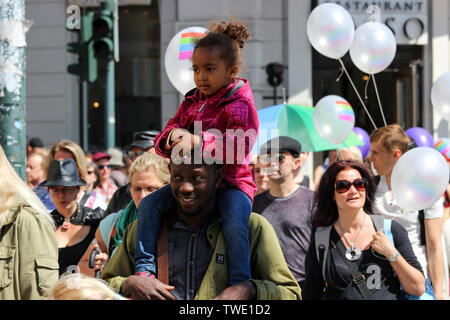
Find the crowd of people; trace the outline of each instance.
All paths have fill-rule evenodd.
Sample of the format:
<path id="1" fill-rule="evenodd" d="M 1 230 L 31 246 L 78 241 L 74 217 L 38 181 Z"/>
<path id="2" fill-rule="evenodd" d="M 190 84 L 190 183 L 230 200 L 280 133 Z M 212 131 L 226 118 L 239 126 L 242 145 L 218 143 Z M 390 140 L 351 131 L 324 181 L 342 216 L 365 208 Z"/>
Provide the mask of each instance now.
<path id="1" fill-rule="evenodd" d="M 262 145 L 253 163 L 250 153 L 257 137 L 252 135 L 237 147 L 245 152 L 229 155 L 226 142 L 219 145 L 218 141 L 239 142 L 238 130 L 258 132 L 258 120 L 249 81 L 238 76 L 241 60 L 240 50 L 250 36 L 246 24 L 231 18 L 229 22 L 214 22 L 209 27 L 209 32 L 196 43 L 192 59 L 196 88 L 187 93 L 177 113 L 161 132 L 153 130 L 134 132 L 130 146 L 90 153 L 71 140 L 57 141 L 48 151 L 37 137 L 28 142 L 26 182 L 20 180 L 0 147 L 0 271 L 0 299 L 97 299 L 112 300 L 135 299 L 180 300 L 205 299 L 231 300 L 272 299 L 295 300 L 390 300 L 429 296 L 444 300 L 445 269 L 441 239 L 445 204 L 441 200 L 423 211 L 421 223 L 419 211 L 403 212 L 392 196 L 390 176 L 396 161 L 411 147 L 410 139 L 399 125 L 390 125 L 371 132 L 371 153 L 365 160 L 357 147 L 328 151 L 324 163 L 315 169 L 313 178 L 304 174 L 302 167 L 310 154 L 302 149 L 302 142 L 286 136 L 276 137 Z M 201 135 L 195 134 L 195 121 L 202 123 Z M 223 134 L 212 133 L 207 129 L 215 129 Z"/>

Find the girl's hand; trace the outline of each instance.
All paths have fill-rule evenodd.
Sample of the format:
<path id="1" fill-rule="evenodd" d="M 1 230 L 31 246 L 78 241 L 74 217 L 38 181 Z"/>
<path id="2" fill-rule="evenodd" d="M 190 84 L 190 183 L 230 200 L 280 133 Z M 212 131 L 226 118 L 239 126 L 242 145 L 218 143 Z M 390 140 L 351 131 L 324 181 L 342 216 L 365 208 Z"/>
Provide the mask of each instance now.
<path id="1" fill-rule="evenodd" d="M 194 135 L 190 133 L 184 129 L 175 129 L 172 134 L 171 139 L 173 142 L 170 147 L 171 151 L 172 150 L 178 151 L 179 155 L 183 157 L 183 154 L 189 153 L 195 148 L 201 145 L 201 141 L 199 136 Z"/>
<path id="2" fill-rule="evenodd" d="M 176 128 L 178 129 L 174 129 L 171 134 L 170 139 L 172 143 L 171 146 L 173 149 L 173 146 L 177 144 L 182 139 L 186 136 L 187 137 L 191 135 L 186 129 L 180 128 Z"/>
<path id="3" fill-rule="evenodd" d="M 374 234 L 372 243 L 371 244 L 372 248 L 378 253 L 384 255 L 387 259 L 397 252 L 396 248 L 394 246 L 389 239 L 383 232 L 379 231 Z"/>

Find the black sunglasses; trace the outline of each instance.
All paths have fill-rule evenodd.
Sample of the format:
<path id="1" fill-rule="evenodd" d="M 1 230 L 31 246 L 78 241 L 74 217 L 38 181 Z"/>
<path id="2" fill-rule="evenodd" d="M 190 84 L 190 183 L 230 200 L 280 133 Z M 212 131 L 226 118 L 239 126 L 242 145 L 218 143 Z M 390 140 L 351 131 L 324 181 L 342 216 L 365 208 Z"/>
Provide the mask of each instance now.
<path id="1" fill-rule="evenodd" d="M 105 167 L 110 168 L 111 168 L 111 164 L 106 164 L 108 165 L 98 165 L 98 169 L 101 170 L 105 168 Z"/>
<path id="2" fill-rule="evenodd" d="M 129 158 L 134 159 L 143 154 L 144 152 L 145 151 L 140 151 L 136 152 L 132 151 L 128 151 L 127 154 Z"/>
<path id="3" fill-rule="evenodd" d="M 274 160 L 278 159 L 278 162 L 281 162 L 286 156 L 286 154 L 280 153 L 278 154 L 269 154 L 261 155 L 260 158 L 261 163 L 265 165 L 266 165 L 276 161 Z"/>
<path id="4" fill-rule="evenodd" d="M 360 178 L 362 179 L 356 179 L 352 182 L 351 182 L 347 180 L 337 180 L 335 184 L 335 189 L 337 193 L 344 193 L 348 191 L 352 185 L 354 186 L 357 191 L 365 191 L 365 190 L 367 186 L 367 182 L 365 178 Z"/>

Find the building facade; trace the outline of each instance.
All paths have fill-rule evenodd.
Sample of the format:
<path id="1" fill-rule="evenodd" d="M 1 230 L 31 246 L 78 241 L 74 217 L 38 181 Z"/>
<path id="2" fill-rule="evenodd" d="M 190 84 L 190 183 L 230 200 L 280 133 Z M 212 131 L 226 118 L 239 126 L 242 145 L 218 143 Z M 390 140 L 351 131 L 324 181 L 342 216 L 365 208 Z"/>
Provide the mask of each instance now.
<path id="1" fill-rule="evenodd" d="M 133 130 L 161 129 L 176 112 L 182 97 L 170 83 L 164 69 L 165 48 L 176 33 L 189 26 L 206 26 L 211 19 L 227 19 L 230 14 L 239 19 L 246 19 L 252 36 L 243 51 L 243 68 L 241 74 L 250 80 L 258 109 L 282 102 L 284 87 L 288 103 L 313 106 L 322 96 L 329 94 L 343 95 L 352 105 L 356 115 L 356 125 L 369 132 L 373 129 L 344 76 L 337 82 L 340 73 L 339 62 L 321 56 L 310 46 L 306 31 L 306 22 L 311 11 L 318 4 L 331 1 L 311 0 L 119 0 L 120 60 L 116 68 L 116 142 L 120 147 L 130 143 Z M 450 71 L 449 37 L 450 27 L 450 3 L 446 0 L 399 0 L 361 1 L 341 0 L 336 2 L 347 8 L 357 24 L 366 19 L 368 6 L 375 3 L 381 10 L 381 22 L 386 23 L 395 33 L 398 44 L 397 56 L 388 71 L 376 75 L 383 107 L 388 123 L 397 122 L 406 127 L 419 126 L 431 131 L 435 138 L 449 136 L 448 123 L 433 111 L 430 98 L 431 85 L 442 74 Z M 77 37 L 65 28 L 68 6 L 75 3 L 85 7 L 98 7 L 98 0 L 26 0 L 26 17 L 35 22 L 27 36 L 27 136 L 40 136 L 48 146 L 61 139 L 71 139 L 81 144 L 83 126 L 80 103 L 80 86 L 77 78 L 66 71 L 67 65 L 76 61 L 76 57 L 66 51 L 66 44 Z M 104 143 L 101 76 L 98 82 L 90 85 L 88 129 L 90 149 L 101 148 Z M 285 66 L 282 83 L 276 89 L 276 102 L 274 98 L 274 89 L 267 81 L 266 66 L 274 61 Z M 347 54 L 343 59 L 361 94 L 365 91 L 366 77 L 353 66 Z M 367 86 L 368 106 L 379 126 L 383 126 L 370 84 Z M 315 156 L 308 165 L 308 171 L 322 160 Z"/>

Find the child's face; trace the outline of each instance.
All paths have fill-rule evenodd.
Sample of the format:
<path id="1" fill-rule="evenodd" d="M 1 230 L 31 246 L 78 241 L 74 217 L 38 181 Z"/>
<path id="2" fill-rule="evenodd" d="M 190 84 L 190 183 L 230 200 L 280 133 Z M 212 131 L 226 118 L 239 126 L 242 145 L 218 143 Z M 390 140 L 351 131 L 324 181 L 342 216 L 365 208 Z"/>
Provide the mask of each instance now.
<path id="1" fill-rule="evenodd" d="M 235 77 L 238 71 L 238 66 L 231 67 L 227 66 L 226 62 L 220 58 L 219 50 L 216 48 L 201 48 L 195 48 L 192 59 L 194 75 L 194 81 L 198 89 L 206 96 L 210 96 L 218 92 L 221 88 L 225 87 L 231 83 Z"/>

